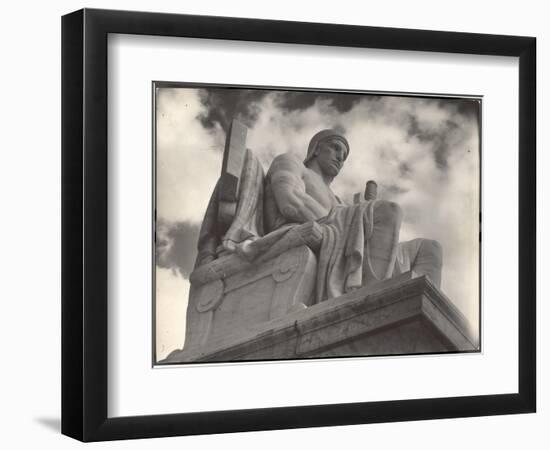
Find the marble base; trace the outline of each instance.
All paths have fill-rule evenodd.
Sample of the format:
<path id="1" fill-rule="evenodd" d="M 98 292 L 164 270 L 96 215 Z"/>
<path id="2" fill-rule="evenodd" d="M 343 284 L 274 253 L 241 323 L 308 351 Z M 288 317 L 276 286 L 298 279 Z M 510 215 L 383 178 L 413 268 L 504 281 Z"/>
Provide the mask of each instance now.
<path id="1" fill-rule="evenodd" d="M 206 348 L 174 351 L 162 363 L 271 360 L 350 356 L 389 355 L 473 351 L 479 351 L 479 345 L 474 338 L 465 318 L 446 296 L 426 277 L 407 272 L 391 279 L 368 286 L 334 299 L 329 300 L 266 322 L 245 331 L 236 330 L 213 342 Z"/>

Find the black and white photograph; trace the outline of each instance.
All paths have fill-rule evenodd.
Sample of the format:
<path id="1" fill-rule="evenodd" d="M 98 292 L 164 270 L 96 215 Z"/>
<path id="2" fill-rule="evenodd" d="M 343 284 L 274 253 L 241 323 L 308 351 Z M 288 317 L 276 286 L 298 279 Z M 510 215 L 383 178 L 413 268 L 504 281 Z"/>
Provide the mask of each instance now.
<path id="1" fill-rule="evenodd" d="M 461 94 L 395 93 L 253 86 L 239 86 L 159 81 L 153 82 L 154 233 L 154 365 L 172 365 L 193 363 L 281 360 L 481 352 L 481 164 L 482 96 Z"/>

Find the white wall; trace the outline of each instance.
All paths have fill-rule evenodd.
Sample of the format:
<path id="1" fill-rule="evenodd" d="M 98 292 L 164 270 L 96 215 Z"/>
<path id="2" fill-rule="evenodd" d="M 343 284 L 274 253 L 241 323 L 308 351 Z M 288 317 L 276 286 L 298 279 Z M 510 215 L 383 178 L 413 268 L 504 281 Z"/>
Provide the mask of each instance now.
<path id="1" fill-rule="evenodd" d="M 60 15 L 82 7 L 150 10 L 185 13 L 282 19 L 536 36 L 538 40 L 538 70 L 539 178 L 550 161 L 543 149 L 550 137 L 543 109 L 543 100 L 548 104 L 548 73 L 550 69 L 550 33 L 544 3 L 532 1 L 500 2 L 489 5 L 476 1 L 449 2 L 427 1 L 357 2 L 343 0 L 317 5 L 281 0 L 276 2 L 230 1 L 181 2 L 112 0 L 108 2 L 90 0 L 86 3 L 59 1 L 54 4 L 22 1 L 5 3 L 0 21 L 2 53 L 2 106 L 0 110 L 2 129 L 2 239 L 3 245 L 1 297 L 4 311 L 0 332 L 3 345 L 0 390 L 2 432 L 0 438 L 4 448 L 73 448 L 80 444 L 59 434 L 60 400 Z M 466 448 L 547 448 L 549 443 L 550 391 L 543 381 L 549 377 L 547 344 L 550 338 L 548 327 L 543 328 L 550 312 L 543 296 L 548 293 L 547 261 L 539 257 L 539 299 L 539 412 L 535 415 L 493 417 L 249 433 L 98 444 L 102 448 L 115 445 L 122 448 L 182 448 L 275 448 L 313 445 L 327 449 L 345 445 L 376 448 Z M 548 219 L 542 199 L 550 184 L 539 179 L 539 229 Z M 549 235 L 539 235 L 539 254 L 549 247 Z"/>

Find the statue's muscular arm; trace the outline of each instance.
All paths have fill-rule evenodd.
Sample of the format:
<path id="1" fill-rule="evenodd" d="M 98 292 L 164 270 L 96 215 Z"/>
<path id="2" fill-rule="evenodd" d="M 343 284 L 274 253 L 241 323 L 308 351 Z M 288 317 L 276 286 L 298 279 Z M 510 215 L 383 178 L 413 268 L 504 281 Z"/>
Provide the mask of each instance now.
<path id="1" fill-rule="evenodd" d="M 303 175 L 305 168 L 302 162 L 295 157 L 289 154 L 283 154 L 275 158 L 270 168 L 268 175 L 276 203 L 282 215 L 289 221 L 294 222 L 302 223 L 319 219 L 327 215 L 330 211 L 306 192 L 306 187 L 303 179 Z"/>

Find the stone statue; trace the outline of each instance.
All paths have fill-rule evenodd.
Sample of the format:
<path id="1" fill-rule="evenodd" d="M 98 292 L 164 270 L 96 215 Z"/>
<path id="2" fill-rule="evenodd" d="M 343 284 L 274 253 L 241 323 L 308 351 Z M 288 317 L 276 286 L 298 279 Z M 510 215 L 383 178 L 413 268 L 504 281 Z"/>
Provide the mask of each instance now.
<path id="1" fill-rule="evenodd" d="M 372 282 L 387 279 L 394 275 L 411 270 L 430 277 L 434 284 L 439 287 L 441 282 L 442 255 L 441 246 L 434 240 L 420 239 L 399 243 L 399 234 L 403 212 L 398 204 L 390 201 L 371 199 L 347 206 L 332 192 L 330 185 L 342 168 L 350 150 L 348 142 L 343 135 L 333 130 L 322 130 L 311 139 L 304 162 L 288 152 L 274 158 L 263 183 L 259 163 L 253 159 L 252 151 L 248 150 L 248 163 L 243 171 L 242 184 L 247 187 L 242 194 L 241 208 L 246 206 L 246 211 L 231 222 L 220 215 L 210 220 L 217 221 L 218 235 L 220 222 L 226 221 L 229 227 L 222 240 L 222 251 L 217 254 L 236 252 L 252 262 L 260 254 L 264 254 L 292 228 L 299 224 L 316 223 L 321 233 L 315 298 L 317 302 L 336 297 L 344 293 Z M 216 245 L 205 245 L 203 240 L 199 260 L 203 260 L 206 246 L 210 260 L 216 256 Z M 228 189 L 221 189 L 227 199 Z M 268 234 L 270 239 L 257 239 Z"/>
<path id="2" fill-rule="evenodd" d="M 261 165 L 252 150 L 246 148 L 247 127 L 234 120 L 226 140 L 222 172 L 211 198 L 200 231 L 195 269 L 191 275 L 185 346 L 181 353 L 174 352 L 173 360 L 198 360 L 209 352 L 211 360 L 217 360 L 212 350 L 247 337 L 253 336 L 278 319 L 291 320 L 292 314 L 329 300 L 336 303 L 348 294 L 397 276 L 426 275 L 437 290 L 441 281 L 442 254 L 440 245 L 434 240 L 420 239 L 399 243 L 402 212 L 397 203 L 376 199 L 376 184 L 368 182 L 365 198 L 351 205 L 344 204 L 331 189 L 331 184 L 342 168 L 351 149 L 346 138 L 335 130 L 321 130 L 311 139 L 304 161 L 289 153 L 276 156 L 265 176 Z M 290 350 L 284 350 L 281 355 L 285 357 Z"/>

